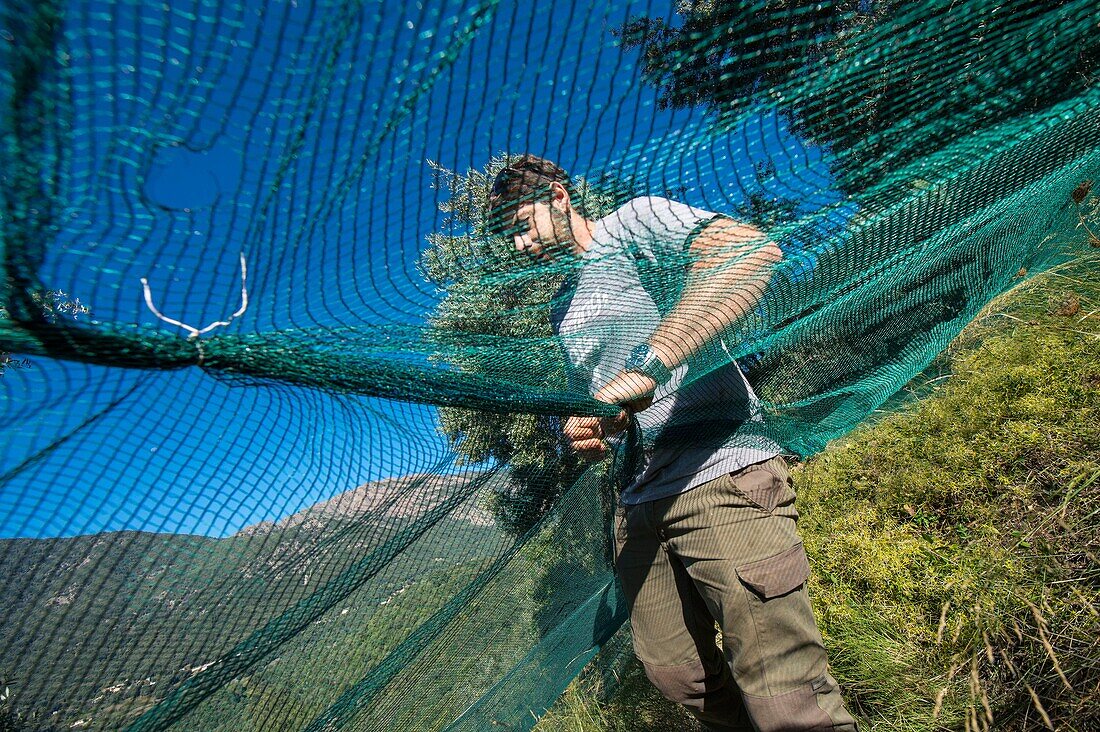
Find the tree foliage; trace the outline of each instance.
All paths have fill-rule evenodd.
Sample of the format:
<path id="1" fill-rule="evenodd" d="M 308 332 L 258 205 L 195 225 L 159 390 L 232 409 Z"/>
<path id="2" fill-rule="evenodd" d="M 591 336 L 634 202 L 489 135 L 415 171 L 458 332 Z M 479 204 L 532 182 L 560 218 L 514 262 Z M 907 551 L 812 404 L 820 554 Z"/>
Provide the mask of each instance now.
<path id="1" fill-rule="evenodd" d="M 44 316 L 49 322 L 53 322 L 59 317 L 64 317 L 76 319 L 80 316 L 90 314 L 89 308 L 81 302 L 79 298 L 71 298 L 66 292 L 59 290 L 51 290 L 46 292 L 44 297 L 37 294 L 32 294 L 32 298 L 42 309 Z M 0 351 L 0 376 L 5 369 L 13 368 L 30 363 L 28 361 L 17 361 L 8 353 Z M 0 320 L 9 319 L 9 314 L 4 306 L 0 304 Z"/>
<path id="2" fill-rule="evenodd" d="M 769 231 L 782 224 L 793 220 L 797 217 L 799 201 L 794 198 L 776 192 L 778 179 L 775 163 L 770 160 L 754 164 L 754 183 L 745 193 L 744 199 L 734 207 L 732 214 L 737 219 L 751 223 L 763 231 Z"/>
<path id="3" fill-rule="evenodd" d="M 641 50 L 643 77 L 661 91 L 660 105 L 676 108 L 703 106 L 728 121 L 759 103 L 775 104 L 801 136 L 834 152 L 837 177 L 848 192 L 858 192 L 880 180 L 888 172 L 979 128 L 1071 98 L 1100 81 L 1100 36 L 1080 23 L 1069 0 L 1015 0 L 1006 3 L 957 7 L 951 2 L 904 0 L 756 0 L 682 0 L 673 21 L 644 16 L 633 18 L 617 30 L 626 47 Z"/>
<path id="4" fill-rule="evenodd" d="M 530 260 L 515 251 L 512 242 L 489 228 L 488 194 L 497 172 L 514 158 L 501 154 L 490 159 L 484 168 L 458 173 L 431 161 L 434 187 L 448 194 L 437 206 L 445 215 L 441 230 L 431 234 L 419 264 L 425 277 L 446 293 L 429 320 L 435 332 L 453 342 L 456 335 L 473 341 L 489 337 L 524 343 L 524 362 L 531 372 L 528 376 L 545 389 L 567 389 L 567 356 L 553 337 L 548 306 L 565 275 L 554 270 L 531 266 Z M 526 414 L 492 414 L 457 408 L 440 408 L 441 429 L 463 461 L 470 464 L 494 461 L 510 464 L 511 483 L 493 498 L 491 508 L 500 525 L 513 533 L 522 534 L 542 516 L 557 496 L 581 474 L 583 467 L 563 437 L 561 418 Z M 573 180 L 580 208 L 592 219 L 609 213 L 637 190 L 632 180 L 605 175 L 591 181 L 579 177 Z M 497 349 L 449 349 L 446 358 L 455 367 L 478 374 L 491 370 L 499 356 Z"/>
<path id="5" fill-rule="evenodd" d="M 677 4 L 677 23 L 643 15 L 633 18 L 617 30 L 627 48 L 637 47 L 642 51 L 644 77 L 661 90 L 660 106 L 674 108 L 707 105 L 722 113 L 738 111 L 750 104 L 757 88 L 783 83 L 810 63 L 824 59 L 837 52 L 837 46 L 845 30 L 861 22 L 860 0 L 843 0 L 833 3 L 802 0 L 768 0 L 762 4 L 739 0 L 683 0 Z"/>
<path id="6" fill-rule="evenodd" d="M 12 708 L 10 698 L 10 690 L 6 685 L 0 696 L 0 732 L 22 732 L 25 728 L 24 720 L 20 714 Z"/>

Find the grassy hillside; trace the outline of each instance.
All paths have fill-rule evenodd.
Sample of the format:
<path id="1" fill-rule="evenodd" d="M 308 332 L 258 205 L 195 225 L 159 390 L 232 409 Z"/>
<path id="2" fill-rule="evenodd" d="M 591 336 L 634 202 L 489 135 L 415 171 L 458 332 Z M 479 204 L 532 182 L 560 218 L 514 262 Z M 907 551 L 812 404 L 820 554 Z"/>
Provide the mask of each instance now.
<path id="1" fill-rule="evenodd" d="M 1100 730 L 1100 427 L 1100 264 L 1094 259 L 1040 277 L 998 300 L 961 336 L 941 361 L 911 385 L 908 398 L 796 470 L 803 533 L 814 571 L 810 588 L 834 669 L 865 729 L 894 732 L 945 730 Z M 692 724 L 648 687 L 635 662 L 627 670 L 620 692 L 603 702 L 591 677 L 577 682 L 541 722 L 537 730 L 590 732 L 692 729 Z"/>

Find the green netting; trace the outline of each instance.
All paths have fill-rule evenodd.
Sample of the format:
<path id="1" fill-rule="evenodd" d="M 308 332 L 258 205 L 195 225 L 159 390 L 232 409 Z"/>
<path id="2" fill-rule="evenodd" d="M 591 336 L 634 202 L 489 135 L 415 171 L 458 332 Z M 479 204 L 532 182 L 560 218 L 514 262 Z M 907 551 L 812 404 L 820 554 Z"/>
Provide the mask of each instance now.
<path id="1" fill-rule="evenodd" d="M 1100 180 L 1100 20 L 1094 0 L 637 1 L 539 4 L 438 0 L 401 4 L 309 0 L 264 3 L 5 0 L 0 9 L 0 239 L 2 243 L 0 557 L 3 574 L 0 678 L 11 706 L 30 729 L 527 730 L 593 658 L 608 685 L 621 665 L 626 606 L 611 569 L 609 519 L 615 500 L 653 450 L 772 444 L 804 458 L 858 426 L 922 372 L 995 295 L 1100 243 L 1095 180 Z M 617 415 L 575 359 L 578 346 L 620 355 L 649 338 L 653 327 L 631 310 L 568 334 L 554 315 L 569 308 L 582 278 L 624 254 L 660 318 L 699 323 L 737 302 L 717 334 L 691 346 L 679 394 L 697 391 L 654 427 L 640 411 L 604 461 L 585 461 L 562 434 L 564 417 Z M 627 236 L 619 253 L 556 253 L 545 262 L 516 249 L 513 226 L 490 215 L 495 177 L 529 150 L 572 171 L 573 201 L 586 220 L 607 222 L 666 198 L 749 224 L 757 234 L 700 256 L 687 237 L 656 257 Z M 743 372 L 759 400 L 714 385 Z M 759 265 L 764 239 L 777 245 L 775 259 Z M 689 291 L 706 296 L 676 317 Z"/>

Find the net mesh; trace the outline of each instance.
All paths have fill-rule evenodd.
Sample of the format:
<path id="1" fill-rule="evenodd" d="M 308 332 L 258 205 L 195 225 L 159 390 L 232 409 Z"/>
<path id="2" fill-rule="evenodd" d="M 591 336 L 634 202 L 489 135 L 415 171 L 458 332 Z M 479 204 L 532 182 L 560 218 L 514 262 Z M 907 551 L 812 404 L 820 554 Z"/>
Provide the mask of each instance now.
<path id="1" fill-rule="evenodd" d="M 602 647 L 605 673 L 621 662 L 626 608 L 610 567 L 609 513 L 647 450 L 769 440 L 805 458 L 867 419 L 931 362 L 994 295 L 1097 245 L 1095 180 L 1100 179 L 1100 28 L 1094 0 L 703 1 L 527 4 L 438 0 L 401 4 L 307 0 L 265 3 L 6 0 L 0 10 L 0 222 L 2 229 L 0 544 L 5 619 L 0 630 L 0 677 L 31 729 L 528 729 Z M 699 256 L 685 247 L 667 261 L 635 256 L 640 281 L 664 316 L 704 281 L 714 302 L 745 303 L 714 337 L 692 348 L 684 386 L 706 389 L 720 373 L 741 370 L 756 391 L 757 419 L 732 419 L 735 399 L 680 410 L 656 431 L 634 422 L 606 461 L 582 460 L 561 432 L 566 415 L 614 416 L 619 409 L 593 397 L 598 384 L 580 382 L 552 316 L 594 258 L 531 259 L 488 209 L 494 178 L 524 150 L 548 155 L 570 170 L 574 202 L 592 220 L 616 216 L 633 202 L 672 199 L 752 225 L 780 249 L 749 300 L 737 284 L 760 250 L 739 240 L 685 280 Z M 574 336 L 637 345 L 650 333 L 627 319 Z"/>

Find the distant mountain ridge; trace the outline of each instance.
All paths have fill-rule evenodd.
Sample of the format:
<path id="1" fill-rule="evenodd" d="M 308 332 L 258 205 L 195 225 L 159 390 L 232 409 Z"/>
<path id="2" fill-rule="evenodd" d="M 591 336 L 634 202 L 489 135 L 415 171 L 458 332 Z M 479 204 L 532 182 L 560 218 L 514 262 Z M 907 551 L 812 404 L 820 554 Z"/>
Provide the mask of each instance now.
<path id="1" fill-rule="evenodd" d="M 355 520 L 369 514 L 378 513 L 394 518 L 407 518 L 414 513 L 438 504 L 442 499 L 443 489 L 458 485 L 466 485 L 476 478 L 476 474 L 465 473 L 460 475 L 434 474 L 413 474 L 370 482 L 298 511 L 275 522 L 264 521 L 242 528 L 234 536 L 253 536 L 305 525 L 311 522 L 326 522 L 334 519 Z M 476 504 L 471 504 L 452 517 L 483 526 L 493 525 L 493 519 L 490 513 Z"/>
<path id="2" fill-rule="evenodd" d="M 478 474 L 459 475 L 412 475 L 367 483 L 273 522 L 261 522 L 224 538 L 127 531 L 64 538 L 0 540 L 0 687 L 9 686 L 13 707 L 27 718 L 30 730 L 117 729 L 162 698 L 167 691 L 203 669 L 251 633 L 321 587 L 410 525 L 411 517 L 466 491 Z M 483 496 L 470 495 L 393 564 L 343 602 L 329 632 L 340 634 L 361 623 L 407 587 L 452 562 L 478 560 L 504 541 L 480 503 Z"/>

